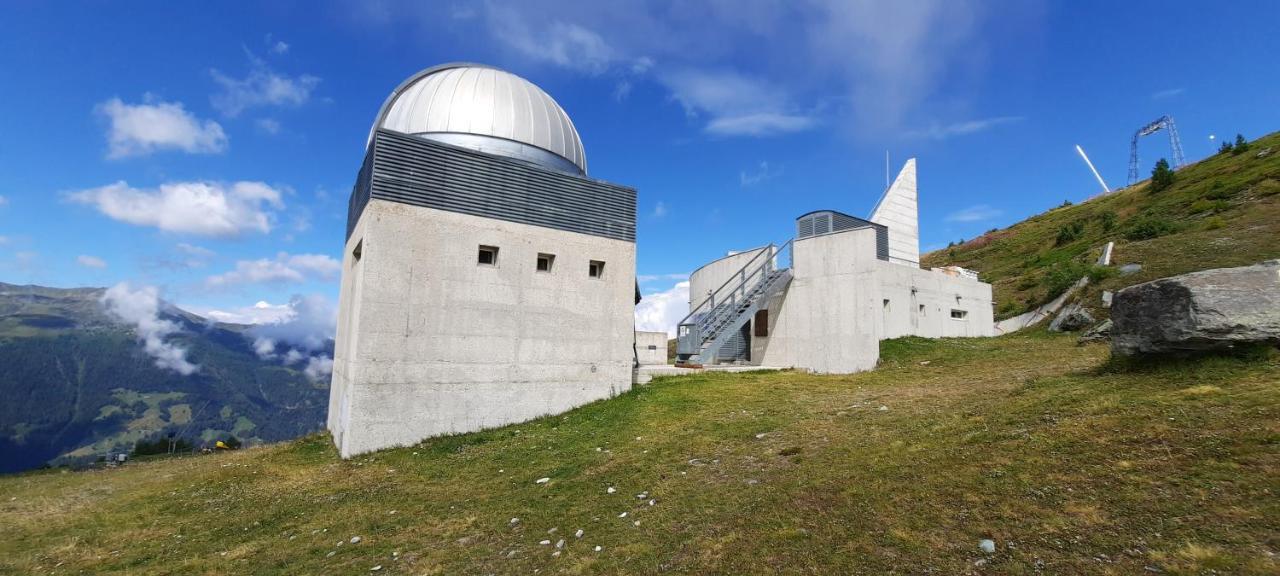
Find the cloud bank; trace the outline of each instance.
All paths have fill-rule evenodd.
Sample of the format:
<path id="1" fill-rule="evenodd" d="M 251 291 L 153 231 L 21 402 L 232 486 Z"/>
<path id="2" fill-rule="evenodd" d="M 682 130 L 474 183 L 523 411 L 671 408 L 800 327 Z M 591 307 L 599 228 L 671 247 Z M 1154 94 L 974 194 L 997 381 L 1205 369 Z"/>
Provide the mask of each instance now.
<path id="1" fill-rule="evenodd" d="M 152 286 L 142 286 L 135 290 L 127 283 L 120 283 L 106 290 L 101 301 L 109 314 L 133 326 L 138 339 L 142 342 L 145 353 L 154 358 L 157 367 L 174 371 L 184 376 L 194 374 L 200 368 L 186 359 L 187 349 L 164 341 L 167 336 L 180 331 L 179 325 L 159 317 L 161 301 L 158 294 L 158 289 Z"/>
<path id="2" fill-rule="evenodd" d="M 689 290 L 689 284 L 687 280 L 678 283 L 668 290 L 643 296 L 641 303 L 635 308 L 635 319 L 636 329 L 642 331 L 657 331 L 666 332 L 670 338 L 676 335 L 676 325 L 688 312 Z"/>
<path id="3" fill-rule="evenodd" d="M 185 110 L 183 104 L 159 101 L 148 95 L 142 104 L 127 104 L 117 97 L 100 104 L 95 108 L 96 112 L 109 120 L 108 137 L 108 158 L 117 159 L 134 156 L 144 156 L 160 150 L 179 150 L 193 154 L 221 153 L 227 149 L 228 139 L 220 124 L 211 120 L 201 121 Z"/>
<path id="4" fill-rule="evenodd" d="M 282 191 L 261 182 L 241 181 L 228 184 L 217 182 L 175 182 L 163 184 L 156 189 L 133 188 L 124 180 L 102 187 L 69 193 L 67 197 L 73 202 L 91 206 L 110 218 L 135 225 L 154 227 L 164 231 L 215 237 L 234 237 L 249 233 L 269 233 L 276 218 L 275 211 L 283 208 Z"/>

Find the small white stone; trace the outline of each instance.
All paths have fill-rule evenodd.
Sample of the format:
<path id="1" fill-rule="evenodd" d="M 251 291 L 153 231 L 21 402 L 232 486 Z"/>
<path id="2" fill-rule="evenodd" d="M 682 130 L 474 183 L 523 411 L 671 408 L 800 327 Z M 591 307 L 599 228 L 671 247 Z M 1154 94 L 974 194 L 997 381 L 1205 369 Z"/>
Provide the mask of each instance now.
<path id="1" fill-rule="evenodd" d="M 547 533 L 549 534 L 553 534 L 557 532 L 559 528 L 555 527 L 551 527 L 553 528 L 548 529 Z"/>
<path id="2" fill-rule="evenodd" d="M 984 552 L 990 554 L 996 552 L 996 545 L 993 539 L 981 539 L 979 545 L 980 549 Z"/>
<path id="3" fill-rule="evenodd" d="M 578 529 L 575 533 L 575 538 L 580 538 L 584 535 L 584 531 L 582 529 Z"/>
<path id="4" fill-rule="evenodd" d="M 654 506 L 656 504 L 656 500 L 652 499 L 651 498 L 648 502 L 649 507 L 650 506 Z"/>
<path id="5" fill-rule="evenodd" d="M 376 565 L 369 570 L 372 571 L 380 571 L 382 568 L 382 566 L 380 565 Z"/>
<path id="6" fill-rule="evenodd" d="M 336 553 L 336 551 L 331 551 L 326 554 L 326 557 L 333 557 Z M 223 555 L 227 554 L 224 551 Z"/>
<path id="7" fill-rule="evenodd" d="M 395 515 L 398 511 L 396 510 L 392 510 L 387 514 L 391 515 Z"/>
<path id="8" fill-rule="evenodd" d="M 554 551 L 551 556 L 554 557 L 558 557 L 561 555 L 561 551 L 559 550 Z"/>
<path id="9" fill-rule="evenodd" d="M 558 550 L 563 548 L 565 544 L 565 539 L 561 539 L 556 542 L 555 546 Z"/>
<path id="10" fill-rule="evenodd" d="M 597 545 L 597 546 L 594 547 L 594 551 L 597 552 L 603 551 L 602 550 L 602 546 Z"/>
<path id="11" fill-rule="evenodd" d="M 638 499 L 642 499 L 642 500 L 648 497 L 648 493 L 641 493 L 636 495 L 637 500 Z"/>
<path id="12" fill-rule="evenodd" d="M 888 411 L 889 409 L 887 406 L 883 405 L 882 405 L 877 409 L 880 411 Z"/>
<path id="13" fill-rule="evenodd" d="M 612 494 L 616 492 L 616 489 L 613 487 L 611 486 L 607 488 L 607 492 L 608 494 Z"/>
<path id="14" fill-rule="evenodd" d="M 519 523 L 521 520 L 517 517 L 512 517 L 509 522 L 509 525 L 515 525 Z"/>
<path id="15" fill-rule="evenodd" d="M 544 484 L 548 482 L 549 482 L 550 478 L 548 477 L 544 477 L 539 479 L 534 483 L 539 484 Z"/>
<path id="16" fill-rule="evenodd" d="M 640 522 L 641 521 L 637 520 L 633 522 L 633 525 L 637 527 L 640 526 Z"/>
<path id="17" fill-rule="evenodd" d="M 353 544 L 359 543 L 362 539 L 360 536 L 354 536 L 350 539 L 350 543 Z"/>
<path id="18" fill-rule="evenodd" d="M 629 514 L 626 512 L 624 512 L 620 514 L 617 516 L 620 518 L 624 518 Z"/>
<path id="19" fill-rule="evenodd" d="M 544 539 L 546 540 L 542 540 L 538 543 L 541 545 L 550 545 L 551 543 L 552 542 L 548 539 Z"/>
<path id="20" fill-rule="evenodd" d="M 597 446 L 595 450 L 598 452 L 601 452 L 602 450 L 602 448 Z"/>

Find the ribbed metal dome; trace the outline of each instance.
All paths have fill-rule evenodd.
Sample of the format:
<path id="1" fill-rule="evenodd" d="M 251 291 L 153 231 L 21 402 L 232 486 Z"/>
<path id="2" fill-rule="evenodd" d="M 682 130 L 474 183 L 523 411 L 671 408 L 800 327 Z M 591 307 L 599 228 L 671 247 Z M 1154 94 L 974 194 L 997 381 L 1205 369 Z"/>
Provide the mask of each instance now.
<path id="1" fill-rule="evenodd" d="M 579 136 L 570 118 L 552 98 L 534 84 L 514 74 L 488 66 L 466 63 L 454 63 L 429 68 L 414 75 L 399 86 L 384 103 L 374 126 L 514 158 L 559 170 L 582 174 L 586 173 L 585 153 Z"/>

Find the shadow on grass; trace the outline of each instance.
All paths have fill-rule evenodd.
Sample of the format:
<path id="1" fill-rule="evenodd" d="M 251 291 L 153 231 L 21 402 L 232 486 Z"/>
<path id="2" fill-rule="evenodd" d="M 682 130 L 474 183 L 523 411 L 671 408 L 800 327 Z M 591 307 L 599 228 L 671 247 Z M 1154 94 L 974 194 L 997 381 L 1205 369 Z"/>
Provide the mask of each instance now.
<path id="1" fill-rule="evenodd" d="M 1242 345 L 1227 351 L 1154 354 L 1127 357 L 1113 354 L 1101 365 L 1085 372 L 1086 375 L 1098 376 L 1128 374 L 1137 374 L 1148 375 L 1166 373 L 1184 373 L 1190 371 L 1227 371 L 1280 362 L 1280 349 L 1264 344 Z"/>

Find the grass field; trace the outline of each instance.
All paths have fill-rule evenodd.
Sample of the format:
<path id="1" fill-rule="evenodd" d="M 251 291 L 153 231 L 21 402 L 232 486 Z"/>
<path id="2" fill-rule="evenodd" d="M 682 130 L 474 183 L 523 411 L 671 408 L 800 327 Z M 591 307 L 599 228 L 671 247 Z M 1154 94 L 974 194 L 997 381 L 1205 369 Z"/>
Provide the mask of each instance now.
<path id="1" fill-rule="evenodd" d="M 90 572 L 200 574 L 390 573 L 423 574 L 806 573 L 810 574 L 961 573 L 1276 574 L 1280 567 L 1280 357 L 1273 350 L 1242 358 L 1212 358 L 1148 364 L 1113 364 L 1104 345 L 1078 347 L 1070 337 L 1035 332 L 992 339 L 931 341 L 912 339 L 885 342 L 880 370 L 846 377 L 786 373 L 713 374 L 662 379 L 616 399 L 522 425 L 440 439 L 341 462 L 324 436 L 233 453 L 134 464 L 119 469 L 74 473 L 45 472 L 0 478 L 0 572 L 63 574 Z M 983 538 L 995 540 L 994 554 L 978 550 Z"/>

